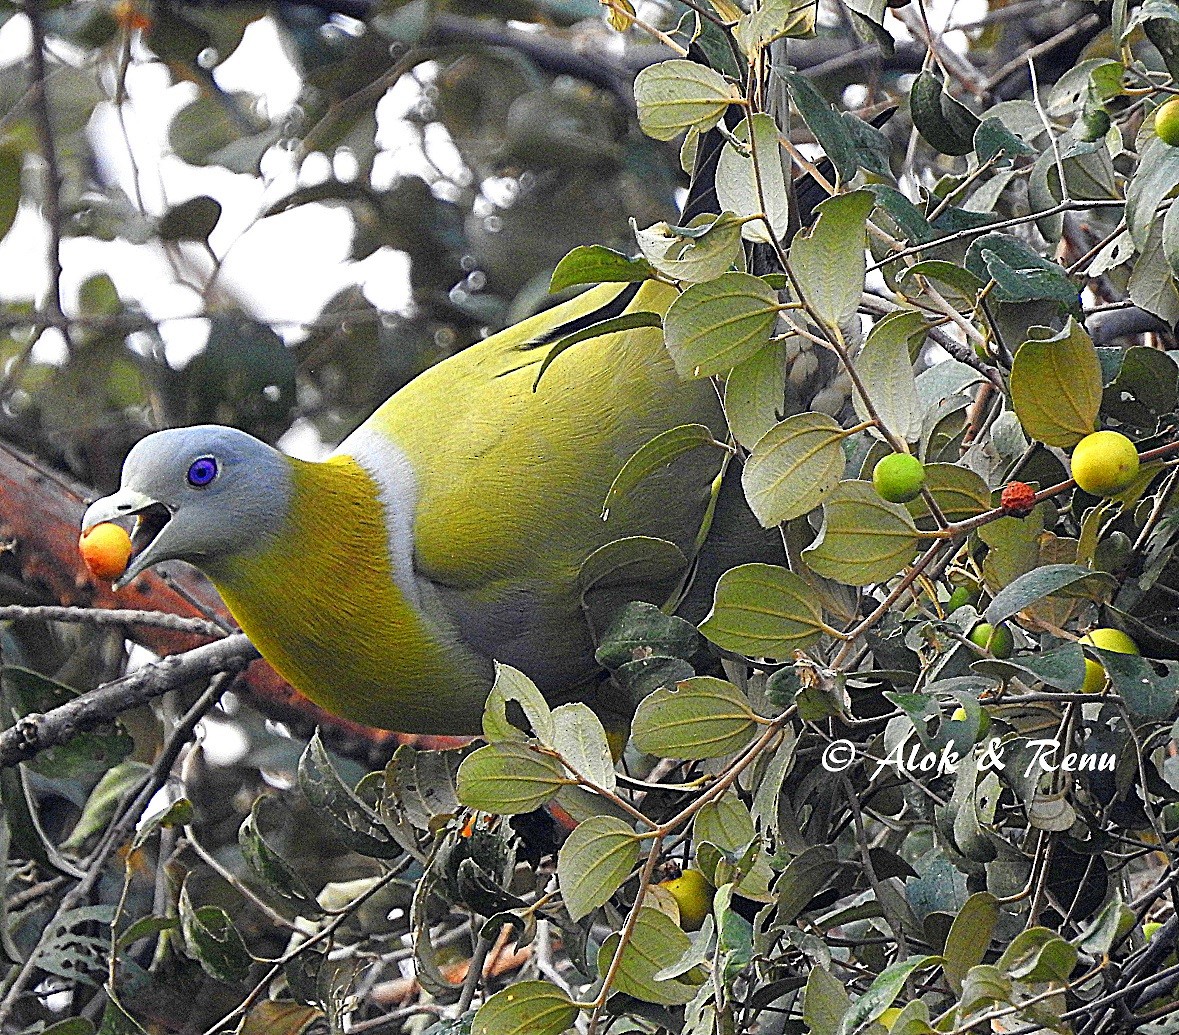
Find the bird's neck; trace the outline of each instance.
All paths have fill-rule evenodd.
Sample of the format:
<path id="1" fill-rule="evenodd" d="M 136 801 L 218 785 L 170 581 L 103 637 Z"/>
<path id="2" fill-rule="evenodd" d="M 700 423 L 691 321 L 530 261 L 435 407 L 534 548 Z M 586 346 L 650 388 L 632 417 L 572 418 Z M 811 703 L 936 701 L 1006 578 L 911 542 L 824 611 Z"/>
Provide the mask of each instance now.
<path id="1" fill-rule="evenodd" d="M 391 536 L 380 487 L 351 456 L 337 456 L 319 464 L 290 459 L 292 487 L 290 511 L 278 532 L 235 563 L 232 570 L 215 569 L 208 571 L 238 622 L 267 659 L 290 682 L 327 710 L 370 725 L 413 732 L 438 707 L 432 696 L 445 687 L 478 685 L 489 677 L 422 609 L 402 585 L 413 585 L 413 571 L 394 571 L 395 560 L 412 561 L 411 539 L 399 558 L 390 557 Z M 384 690 L 395 681 L 400 689 L 395 703 Z M 469 727 L 471 716 L 461 717 Z"/>

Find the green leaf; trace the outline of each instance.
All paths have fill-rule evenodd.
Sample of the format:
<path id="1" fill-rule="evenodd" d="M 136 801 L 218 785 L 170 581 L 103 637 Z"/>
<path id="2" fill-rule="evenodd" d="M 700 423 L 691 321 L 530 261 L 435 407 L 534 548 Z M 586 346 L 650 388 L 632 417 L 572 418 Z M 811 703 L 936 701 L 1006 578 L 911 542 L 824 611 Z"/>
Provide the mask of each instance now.
<path id="1" fill-rule="evenodd" d="M 1061 266 L 1042 257 L 1014 238 L 1004 234 L 992 233 L 978 239 L 970 244 L 963 263 L 971 273 L 983 279 L 993 279 L 996 283 L 995 297 L 1004 301 L 1052 300 L 1079 314 L 1078 288 Z"/>
<path id="2" fill-rule="evenodd" d="M 1152 228 L 1156 222 L 1156 210 L 1179 183 L 1179 150 L 1169 145 L 1153 134 L 1147 134 L 1136 171 L 1126 187 L 1126 221 L 1132 239 L 1139 252 L 1144 251 Z"/>
<path id="3" fill-rule="evenodd" d="M 1169 354 L 1152 347 L 1136 345 L 1121 351 L 1123 358 L 1116 377 L 1103 394 L 1102 412 L 1122 422 L 1153 430 L 1155 419 L 1176 409 L 1179 381 L 1179 368 Z"/>
<path id="4" fill-rule="evenodd" d="M 315 900 L 313 893 L 301 877 L 264 838 L 259 827 L 259 810 L 275 800 L 268 796 L 261 796 L 255 800 L 250 813 L 239 827 L 238 842 L 247 865 L 269 890 L 297 909 L 300 915 L 313 919 L 323 916 L 323 911 Z"/>
<path id="5" fill-rule="evenodd" d="M 880 214 L 885 214 L 895 223 L 902 236 L 911 243 L 924 243 L 932 240 L 936 235 L 922 211 L 897 189 L 886 184 L 867 184 L 867 189 L 871 190 L 876 200 L 875 218 L 879 218 Z M 901 284 L 914 273 L 915 267 L 907 267 L 901 266 L 896 283 Z M 951 266 L 950 262 L 942 264 L 946 266 Z M 926 264 L 918 262 L 917 266 Z"/>
<path id="6" fill-rule="evenodd" d="M 679 960 L 663 968 L 654 975 L 654 981 L 662 981 L 680 977 L 715 957 L 713 938 L 716 931 L 712 912 L 705 915 L 700 929 L 689 935 L 691 943 Z"/>
<path id="7" fill-rule="evenodd" d="M 808 77 L 796 72 L 775 70 L 775 75 L 780 76 L 785 83 L 792 99 L 807 126 L 811 131 L 836 169 L 839 182 L 846 182 L 854 176 L 858 167 L 856 141 L 849 128 L 830 104 L 818 91 Z"/>
<path id="8" fill-rule="evenodd" d="M 744 119 L 732 132 L 733 139 L 724 144 L 716 169 L 716 194 L 720 207 L 741 217 L 762 216 L 741 225 L 741 235 L 745 240 L 767 243 L 773 239 L 782 240 L 789 227 L 789 204 L 776 123 L 772 115 L 756 114 L 753 118 L 752 144 L 750 144 L 750 119 Z M 744 153 L 733 140 L 746 144 Z"/>
<path id="9" fill-rule="evenodd" d="M 704 132 L 716 124 L 730 104 L 738 99 L 735 89 L 723 76 L 699 62 L 681 59 L 673 59 L 645 67 L 635 79 L 634 90 L 640 127 L 647 135 L 659 140 L 670 140 L 688 129 Z"/>
<path id="10" fill-rule="evenodd" d="M 926 325 L 923 315 L 913 311 L 899 311 L 891 314 L 874 324 L 854 362 L 854 367 L 865 387 L 880 419 L 894 436 L 908 442 L 916 441 L 921 434 L 923 413 L 917 395 L 909 342 L 925 338 Z M 852 399 L 856 414 L 862 422 L 872 418 L 858 390 L 852 392 Z"/>
<path id="11" fill-rule="evenodd" d="M 791 860 L 783 872 L 776 885 L 778 896 L 778 920 L 783 923 L 791 923 L 803 912 L 814 897 L 838 871 L 839 865 L 833 849 L 825 845 L 816 845 L 808 848 Z"/>
<path id="12" fill-rule="evenodd" d="M 1088 334 L 1071 317 L 1065 329 L 1051 338 L 1026 340 L 1016 352 L 1010 378 L 1013 406 L 1023 428 L 1029 436 L 1048 445 L 1069 448 L 1093 431 L 1101 404 L 1103 384 L 1099 360 Z"/>
<path id="13" fill-rule="evenodd" d="M 695 998 L 699 986 L 684 980 L 655 980 L 655 974 L 681 958 L 691 944 L 689 937 L 668 915 L 655 908 L 640 908 L 630 941 L 624 949 L 614 984 L 616 990 L 646 1002 L 670 1006 L 686 1004 Z M 619 934 L 614 933 L 602 945 L 598 954 L 598 971 L 603 975 L 608 970 L 620 940 Z"/>
<path id="14" fill-rule="evenodd" d="M 785 388 L 787 375 L 785 346 L 780 342 L 772 342 L 748 359 L 734 367 L 726 378 L 724 396 L 724 410 L 731 432 L 738 442 L 748 450 L 753 450 L 760 439 L 780 420 L 786 411 Z"/>
<path id="15" fill-rule="evenodd" d="M 676 545 L 666 540 L 644 536 L 630 536 L 608 542 L 591 553 L 582 564 L 578 572 L 578 586 L 584 599 L 593 591 L 604 591 L 620 587 L 631 593 L 636 584 L 647 583 L 652 594 L 661 588 L 665 594 L 670 594 L 688 567 L 688 561 Z M 622 600 L 615 607 L 622 605 Z"/>
<path id="16" fill-rule="evenodd" d="M 0 240 L 5 237 L 14 224 L 18 213 L 22 194 L 22 175 L 24 154 L 23 150 L 0 142 Z"/>
<path id="17" fill-rule="evenodd" d="M 697 842 L 706 841 L 729 853 L 743 854 L 749 848 L 756 836 L 755 826 L 748 808 L 732 790 L 705 804 L 698 812 L 693 822 L 693 837 Z"/>
<path id="18" fill-rule="evenodd" d="M 750 507 L 763 526 L 770 527 L 803 515 L 815 508 L 836 489 L 846 462 L 841 443 L 846 435 L 837 421 L 823 413 L 807 412 L 790 417 L 776 425 L 759 440 L 742 471 L 742 484 Z"/>
<path id="19" fill-rule="evenodd" d="M 963 982 L 963 989 L 959 1006 L 960 1015 L 968 1017 L 972 1013 L 996 1005 L 1008 1004 L 1011 1000 L 1013 991 L 1011 980 L 996 967 L 988 964 L 979 964 L 969 970 Z"/>
<path id="20" fill-rule="evenodd" d="M 1136 920 L 1135 914 L 1124 904 L 1120 893 L 1115 889 L 1112 900 L 1104 907 L 1098 915 L 1073 941 L 1079 952 L 1098 960 L 1109 953 L 1120 931 L 1133 925 Z"/>
<path id="21" fill-rule="evenodd" d="M 822 626 L 822 607 L 813 588 L 798 575 L 782 567 L 760 563 L 740 565 L 724 573 L 717 584 L 712 609 L 700 627 L 700 632 L 720 648 L 750 657 L 790 659 L 794 650 L 806 649 L 820 637 Z"/>
<path id="22" fill-rule="evenodd" d="M 570 782 L 557 758 L 540 753 L 517 741 L 502 741 L 478 749 L 464 760 L 458 771 L 457 784 L 459 800 L 469 807 L 496 814 L 509 815 L 532 811 L 545 803 L 565 784 Z"/>
<path id="23" fill-rule="evenodd" d="M 462 749 L 444 750 L 419 750 L 403 743 L 397 749 L 385 769 L 381 812 L 383 816 L 405 817 L 413 827 L 420 829 L 434 829 L 440 817 L 449 818 L 457 812 L 459 804 L 456 790 L 457 771 L 464 753 Z"/>
<path id="24" fill-rule="evenodd" d="M 919 535 L 908 512 L 903 506 L 884 501 L 867 481 L 844 481 L 824 502 L 824 525 L 817 540 L 802 552 L 806 562 L 815 572 L 848 585 L 859 586 L 886 581 L 912 561 L 919 541 Z"/>
<path id="25" fill-rule="evenodd" d="M 993 931 L 999 916 L 999 906 L 996 897 L 986 891 L 973 894 L 962 907 L 951 926 L 944 950 L 944 973 L 954 991 L 961 995 L 963 981 L 970 968 L 981 963 L 990 944 Z"/>
<path id="26" fill-rule="evenodd" d="M 194 907 L 189 897 L 187 883 L 182 886 L 178 904 L 181 926 L 187 949 L 210 977 L 229 984 L 238 985 L 248 977 L 252 961 L 244 942 L 225 910 L 215 906 Z"/>
<path id="27" fill-rule="evenodd" d="M 939 957 L 931 955 L 920 955 L 892 964 L 879 973 L 866 991 L 843 1016 L 837 1035 L 851 1035 L 864 1025 L 877 1019 L 892 1004 L 910 976 L 917 970 L 941 961 Z"/>
<path id="28" fill-rule="evenodd" d="M 759 49 L 780 38 L 797 38 L 813 35 L 818 6 L 817 0 L 764 0 L 755 9 L 741 17 L 733 31 L 733 35 L 748 59 L 754 60 Z"/>
<path id="29" fill-rule="evenodd" d="M 933 463 L 925 465 L 926 479 L 925 486 L 931 493 L 947 519 L 954 522 L 973 517 L 991 509 L 991 493 L 984 480 L 971 469 L 954 464 L 942 463 Z M 930 512 L 922 495 L 906 505 L 915 522 L 928 517 Z"/>
<path id="30" fill-rule="evenodd" d="M 599 321 L 561 338 L 552 345 L 541 364 L 532 387 L 535 392 L 545 372 L 560 355 L 573 346 L 588 340 L 605 335 L 643 328 L 662 328 L 663 320 L 657 313 L 641 311 L 629 313 Z"/>
<path id="31" fill-rule="evenodd" d="M 86 1018 L 77 1017 L 57 1022 L 43 1029 L 40 1035 L 92 1035 L 96 1030 L 92 1021 Z"/>
<path id="32" fill-rule="evenodd" d="M 705 446 L 720 450 L 725 448 L 722 443 L 717 442 L 710 428 L 701 424 L 690 424 L 672 428 L 660 433 L 640 447 L 625 463 L 608 490 L 602 509 L 602 517 L 606 520 L 614 503 L 628 495 L 649 476 L 674 462 L 677 458 L 698 448 Z"/>
<path id="33" fill-rule="evenodd" d="M 851 1000 L 843 986 L 830 972 L 818 965 L 811 969 L 805 989 L 803 1016 L 804 1022 L 811 1035 L 835 1035 L 845 1014 L 851 1005 Z"/>
<path id="34" fill-rule="evenodd" d="M 1138 656 L 1098 649 L 1086 644 L 1084 650 L 1096 656 L 1109 675 L 1114 691 L 1122 696 L 1131 715 L 1140 722 L 1160 721 L 1172 718 L 1179 696 L 1179 661 L 1154 662 L 1164 669 L 1164 675 L 1157 674 L 1151 664 Z"/>
<path id="35" fill-rule="evenodd" d="M 604 667 L 613 670 L 640 659 L 690 659 L 702 646 L 699 632 L 692 624 L 674 615 L 668 615 L 654 605 L 639 600 L 625 606 L 615 617 L 603 635 L 595 654 L 596 661 Z"/>
<path id="36" fill-rule="evenodd" d="M 143 783 L 151 768 L 142 762 L 127 760 L 113 766 L 103 775 L 90 793 L 83 810 L 69 837 L 61 846 L 65 850 L 77 853 L 82 849 L 90 837 L 105 829 L 122 801 Z"/>
<path id="37" fill-rule="evenodd" d="M 391 858 L 401 853 L 402 848 L 385 827 L 377 813 L 342 781 L 330 759 L 317 730 L 299 760 L 298 777 L 300 787 L 308 801 L 320 816 L 328 820 L 331 831 L 341 842 L 361 854 L 376 858 Z"/>
<path id="38" fill-rule="evenodd" d="M 1000 118 L 992 116 L 983 119 L 974 133 L 974 148 L 980 164 L 988 162 L 1002 154 L 1009 158 L 1016 158 L 1022 156 L 1033 156 L 1038 153 L 1023 141 L 1020 137 L 1007 128 Z"/>
<path id="39" fill-rule="evenodd" d="M 1110 575 L 1073 564 L 1051 564 L 1041 566 L 1021 576 L 1002 589 L 994 598 L 984 612 L 984 619 L 993 625 L 1004 621 L 1035 602 L 1055 593 L 1076 598 L 1098 599 L 1117 584 Z"/>
<path id="40" fill-rule="evenodd" d="M 494 683 L 484 707 L 482 723 L 484 735 L 490 743 L 508 740 L 523 741 L 530 731 L 543 745 L 551 746 L 555 734 L 549 706 L 537 687 L 525 674 L 510 666 L 496 663 Z M 519 706 L 530 729 L 521 729 L 514 725 L 508 715 L 507 708 L 510 701 Z"/>
<path id="41" fill-rule="evenodd" d="M 707 282 L 692 285 L 672 303 L 664 319 L 666 344 L 680 376 L 695 378 L 725 373 L 769 343 L 781 308 L 775 291 L 763 279 L 739 272 L 729 272 Z"/>
<path id="42" fill-rule="evenodd" d="M 553 713 L 554 734 L 551 746 L 580 777 L 607 791 L 613 791 L 616 786 L 616 775 L 610 749 L 602 723 L 588 706 L 578 701 L 559 706 Z"/>
<path id="43" fill-rule="evenodd" d="M 789 260 L 804 299 L 830 328 L 838 328 L 856 314 L 862 296 L 866 268 L 865 253 L 866 222 L 875 202 L 873 194 L 865 189 L 827 199 L 817 206 L 818 220 L 809 233 L 800 233 L 791 244 Z"/>
<path id="44" fill-rule="evenodd" d="M 164 241 L 174 242 L 183 241 L 206 242 L 214 230 L 222 214 L 222 205 L 215 199 L 206 195 L 199 195 L 172 207 L 160 217 L 157 229 L 160 239 Z"/>
<path id="45" fill-rule="evenodd" d="M 652 278 L 654 268 L 644 258 L 632 258 L 601 245 L 588 245 L 574 248 L 557 264 L 550 281 L 549 292 L 555 293 L 572 286 L 610 282 L 637 282 Z"/>
<path id="46" fill-rule="evenodd" d="M 138 919 L 123 931 L 119 936 L 115 944 L 116 950 L 122 950 L 142 939 L 152 937 L 164 932 L 179 929 L 179 920 L 175 917 L 149 915 Z"/>
<path id="47" fill-rule="evenodd" d="M 579 1009 L 560 988 L 547 981 L 535 980 L 514 983 L 491 996 L 477 1011 L 471 1023 L 471 1032 L 475 1035 L 559 1035 L 572 1026 L 578 1015 Z"/>
<path id="48" fill-rule="evenodd" d="M 638 861 L 639 838 L 627 824 L 611 816 L 602 815 L 593 817 L 576 826 L 559 850 L 557 870 L 561 893 L 567 910 L 574 921 L 579 920 L 607 901 L 629 876 Z"/>
<path id="49" fill-rule="evenodd" d="M 1172 79 L 1179 76 L 1179 10 L 1171 0 L 1147 0 L 1135 12 L 1130 22 L 1130 28 L 1140 24 L 1146 36 L 1159 52 Z"/>
<path id="50" fill-rule="evenodd" d="M 282 131 L 279 126 L 266 126 L 260 123 L 250 126 L 247 113 L 255 109 L 257 99 L 251 95 L 235 93 L 220 97 L 209 94 L 197 97 L 173 116 L 168 133 L 168 141 L 176 156 L 191 165 L 201 166 L 220 165 L 234 172 L 257 176 L 263 154 L 279 139 Z M 231 108 L 238 119 L 230 114 Z"/>
<path id="51" fill-rule="evenodd" d="M 632 724 L 632 739 L 639 749 L 657 756 L 690 760 L 721 757 L 737 752 L 748 743 L 757 728 L 753 711 L 743 693 L 730 682 L 710 676 L 700 676 L 679 682 L 674 689 L 659 688 L 640 703 Z"/>
<path id="52" fill-rule="evenodd" d="M 692 219 L 688 226 L 674 226 L 662 221 L 640 230 L 632 219 L 632 227 L 640 250 L 651 266 L 666 277 L 682 282 L 702 282 L 711 280 L 730 270 L 735 265 L 743 265 L 741 246 L 742 223 L 731 213 L 723 212 L 718 215 L 703 213 Z"/>
<path id="53" fill-rule="evenodd" d="M 1014 677 L 1031 678 L 1048 686 L 1067 692 L 1076 692 L 1082 687 L 1085 671 L 1082 647 L 1075 643 L 1067 643 L 1048 651 L 1014 655 L 1007 659 L 987 659 L 974 662 L 971 666 L 972 670 L 1001 681 Z"/>
<path id="54" fill-rule="evenodd" d="M 980 121 L 970 110 L 944 92 L 941 81 L 935 73 L 927 70 L 920 73 L 913 83 L 910 96 L 910 110 L 914 125 L 923 138 L 936 150 L 943 154 L 957 156 L 969 154 L 974 148 L 974 136 Z"/>
<path id="55" fill-rule="evenodd" d="M 904 270 L 898 278 L 898 284 L 907 286 L 911 280 L 915 286 L 917 276 L 922 276 L 937 283 L 951 287 L 966 300 L 973 300 L 985 285 L 985 281 L 980 279 L 960 265 L 944 260 L 931 259 L 919 262 Z"/>
<path id="56" fill-rule="evenodd" d="M 997 964 L 998 969 L 1014 979 L 1026 982 L 1054 982 L 1065 985 L 1077 961 L 1077 949 L 1054 932 L 1044 927 L 1032 927 L 1019 933 L 1004 951 Z"/>

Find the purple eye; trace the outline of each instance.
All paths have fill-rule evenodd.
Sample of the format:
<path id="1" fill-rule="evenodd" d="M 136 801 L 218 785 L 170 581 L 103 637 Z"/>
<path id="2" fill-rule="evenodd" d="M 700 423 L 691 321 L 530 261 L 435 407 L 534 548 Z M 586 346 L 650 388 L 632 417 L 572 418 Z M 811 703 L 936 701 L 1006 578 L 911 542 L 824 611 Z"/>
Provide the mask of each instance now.
<path id="1" fill-rule="evenodd" d="M 203 487 L 212 482 L 218 473 L 218 464 L 215 458 L 211 456 L 206 456 L 195 459 L 191 464 L 187 473 L 187 482 L 194 487 Z"/>

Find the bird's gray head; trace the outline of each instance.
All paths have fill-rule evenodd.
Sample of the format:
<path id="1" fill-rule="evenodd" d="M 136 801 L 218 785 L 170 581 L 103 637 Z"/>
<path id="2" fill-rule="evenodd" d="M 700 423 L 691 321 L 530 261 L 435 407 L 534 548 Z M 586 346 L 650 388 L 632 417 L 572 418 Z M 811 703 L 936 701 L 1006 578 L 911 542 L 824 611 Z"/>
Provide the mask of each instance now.
<path id="1" fill-rule="evenodd" d="M 102 522 L 137 516 L 131 563 L 115 585 L 123 585 L 146 568 L 166 559 L 181 559 L 209 570 L 225 559 L 258 547 L 279 528 L 289 511 L 292 486 L 291 459 L 246 433 L 217 424 L 160 431 L 136 443 L 124 463 L 119 491 L 90 505 L 82 520 L 83 532 Z"/>

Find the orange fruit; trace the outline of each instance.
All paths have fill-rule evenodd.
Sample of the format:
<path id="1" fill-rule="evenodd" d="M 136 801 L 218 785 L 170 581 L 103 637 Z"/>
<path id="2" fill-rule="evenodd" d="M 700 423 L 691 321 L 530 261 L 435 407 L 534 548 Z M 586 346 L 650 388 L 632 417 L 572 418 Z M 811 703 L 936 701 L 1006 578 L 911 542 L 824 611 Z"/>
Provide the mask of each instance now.
<path id="1" fill-rule="evenodd" d="M 132 551 L 131 537 L 123 527 L 112 523 L 102 523 L 83 533 L 79 540 L 79 549 L 88 571 L 97 578 L 114 579 L 123 574 L 127 567 Z"/>

